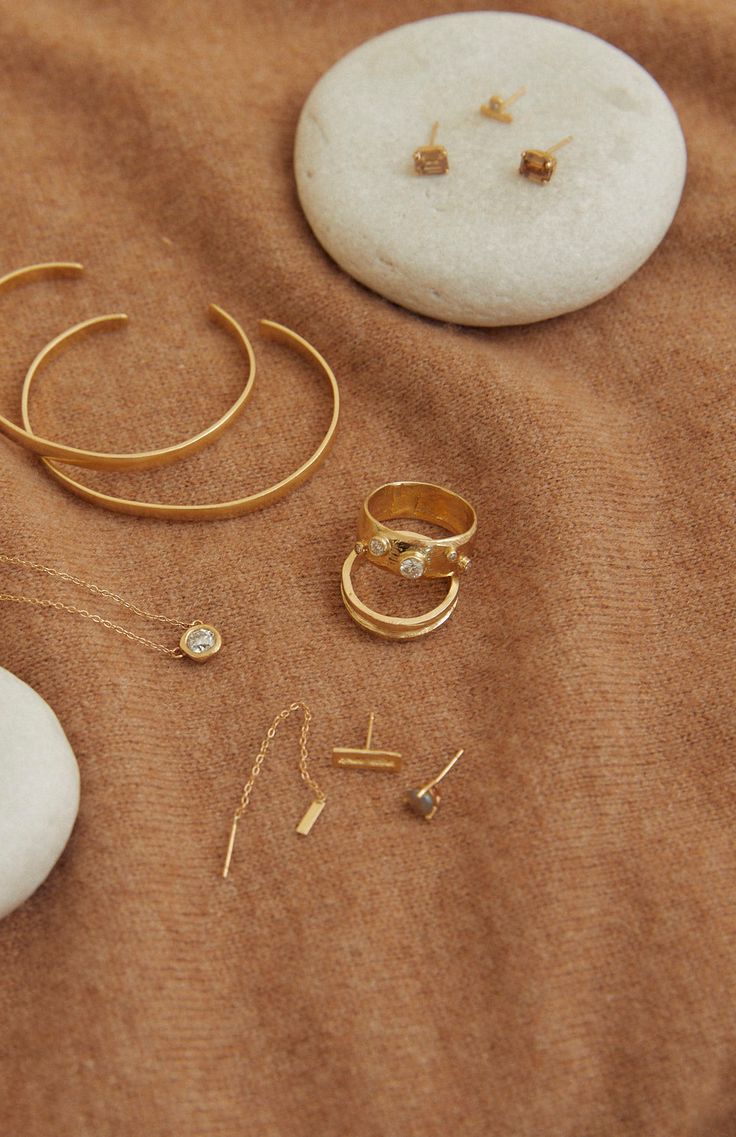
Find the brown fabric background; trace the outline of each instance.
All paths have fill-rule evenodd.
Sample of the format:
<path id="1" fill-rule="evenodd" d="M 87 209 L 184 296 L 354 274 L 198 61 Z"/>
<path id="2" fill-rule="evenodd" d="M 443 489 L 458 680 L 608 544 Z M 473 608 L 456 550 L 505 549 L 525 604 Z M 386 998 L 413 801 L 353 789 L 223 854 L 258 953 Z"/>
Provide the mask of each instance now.
<path id="1" fill-rule="evenodd" d="M 266 315 L 302 331 L 333 363 L 345 400 L 339 439 L 327 465 L 308 485 L 269 510 L 237 521 L 183 526 L 114 516 L 66 496 L 31 457 L 0 439 L 0 547 L 73 571 L 165 612 L 216 621 L 227 639 L 220 659 L 204 669 L 164 660 L 78 619 L 4 606 L 0 662 L 36 688 L 57 711 L 82 766 L 80 820 L 60 864 L 34 898 L 0 925 L 0 1131 L 4 1137 L 528 1137 L 723 1137 L 736 1134 L 736 775 L 734 771 L 734 373 L 729 341 L 734 278 L 734 9 L 730 0 L 566 0 L 515 7 L 582 26 L 628 51 L 660 80 L 682 117 L 691 162 L 683 204 L 662 247 L 631 281 L 593 308 L 538 326 L 488 332 L 445 327 L 393 307 L 346 278 L 318 248 L 296 204 L 290 153 L 299 110 L 314 81 L 349 48 L 397 23 L 447 11 L 449 2 L 361 3 L 17 0 L 0 4 L 1 271 L 48 258 L 80 258 L 89 270 L 82 281 L 29 286 L 0 300 L 0 407 L 17 417 L 20 379 L 30 356 L 59 329 L 101 311 L 129 311 L 131 327 L 74 347 L 44 378 L 35 402 L 36 427 L 82 445 L 139 448 L 191 434 L 222 412 L 243 382 L 237 350 L 203 315 L 209 299 L 225 304 L 254 334 L 260 369 L 256 395 L 237 428 L 210 452 L 165 471 L 90 480 L 172 500 L 221 498 L 261 487 L 290 469 L 316 444 L 328 414 L 323 384 L 287 351 L 258 339 L 255 320 Z M 338 576 L 362 496 L 385 479 L 418 477 L 454 486 L 478 506 L 481 547 L 452 621 L 424 643 L 385 645 L 352 626 L 339 601 Z M 283 730 L 240 833 L 232 881 L 218 880 L 232 810 L 265 728 L 281 707 L 300 695 L 313 705 L 315 770 L 329 793 L 328 809 L 307 841 L 292 832 L 308 800 L 296 774 L 296 726 Z M 330 746 L 359 742 L 370 707 L 378 709 L 376 741 L 406 753 L 402 777 L 349 775 L 328 768 Z M 403 812 L 400 797 L 461 744 L 468 749 L 431 827 Z M 85 603 L 85 598 L 5 568 L 1 584 Z M 363 594 L 395 604 L 401 585 L 365 573 Z"/>

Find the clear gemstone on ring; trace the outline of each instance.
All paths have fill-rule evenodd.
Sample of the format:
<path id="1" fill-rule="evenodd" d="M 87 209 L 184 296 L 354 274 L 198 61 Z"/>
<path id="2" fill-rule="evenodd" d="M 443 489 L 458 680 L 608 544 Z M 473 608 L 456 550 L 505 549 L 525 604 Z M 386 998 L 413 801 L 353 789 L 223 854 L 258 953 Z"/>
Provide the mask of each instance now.
<path id="1" fill-rule="evenodd" d="M 400 574 L 409 579 L 418 579 L 424 574 L 425 568 L 424 560 L 420 556 L 411 555 L 404 558 L 399 565 Z"/>
<path id="2" fill-rule="evenodd" d="M 390 543 L 386 537 L 376 536 L 371 539 L 369 543 L 369 550 L 372 556 L 379 557 L 385 555 L 389 548 Z"/>
<path id="3" fill-rule="evenodd" d="M 447 553 L 447 559 L 451 562 L 455 562 L 458 557 L 458 553 L 456 549 L 449 549 Z"/>

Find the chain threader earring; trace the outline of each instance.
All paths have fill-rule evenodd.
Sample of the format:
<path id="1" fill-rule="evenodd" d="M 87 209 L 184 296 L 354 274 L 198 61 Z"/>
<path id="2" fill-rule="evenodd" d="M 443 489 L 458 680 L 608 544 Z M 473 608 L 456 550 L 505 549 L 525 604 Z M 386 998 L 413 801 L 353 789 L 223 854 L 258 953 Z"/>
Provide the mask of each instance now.
<path id="1" fill-rule="evenodd" d="M 263 740 L 249 777 L 244 786 L 239 804 L 234 813 L 222 876 L 228 878 L 238 826 L 248 806 L 255 782 L 260 772 L 272 742 L 280 725 L 293 713 L 301 710 L 303 719 L 299 740 L 300 755 L 299 770 L 301 778 L 312 792 L 314 799 L 296 828 L 296 833 L 307 836 L 326 805 L 326 795 L 310 773 L 308 764 L 309 758 L 307 743 L 312 717 L 311 709 L 302 701 L 296 701 L 279 713 L 269 728 Z"/>

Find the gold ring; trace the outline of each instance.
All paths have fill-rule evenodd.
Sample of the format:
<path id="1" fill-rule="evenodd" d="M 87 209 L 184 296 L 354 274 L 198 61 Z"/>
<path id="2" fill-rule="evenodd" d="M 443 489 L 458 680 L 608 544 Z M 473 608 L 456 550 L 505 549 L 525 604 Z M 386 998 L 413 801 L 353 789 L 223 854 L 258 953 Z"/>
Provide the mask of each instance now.
<path id="1" fill-rule="evenodd" d="M 428 612 L 416 617 L 398 617 L 382 614 L 369 607 L 357 596 L 352 581 L 352 570 L 359 554 L 353 549 L 348 555 L 343 565 L 341 580 L 341 590 L 343 602 L 352 619 L 365 629 L 383 638 L 400 641 L 414 639 L 427 634 L 439 627 L 452 615 L 457 603 L 459 592 L 459 579 L 456 574 L 450 577 L 447 594 L 440 604 Z"/>
<path id="2" fill-rule="evenodd" d="M 328 380 L 333 400 L 332 416 L 325 435 L 315 451 L 295 470 L 275 484 L 254 494 L 230 501 L 201 504 L 171 504 L 120 498 L 97 491 L 73 479 L 44 457 L 43 461 L 51 475 L 67 489 L 91 503 L 112 511 L 138 516 L 166 518 L 176 520 L 204 520 L 234 517 L 257 510 L 279 499 L 308 479 L 324 461 L 332 446 L 339 417 L 340 403 L 339 390 L 335 376 L 325 359 L 309 342 L 283 325 L 267 320 L 260 320 L 260 330 L 269 338 L 285 344 L 314 363 Z M 28 404 L 34 373 L 32 367 L 25 377 L 22 394 L 22 416 L 25 429 L 32 435 Z M 56 338 L 57 348 L 61 347 L 75 329 L 71 330 Z M 217 309 L 234 327 L 239 327 L 232 318 Z"/>
<path id="3" fill-rule="evenodd" d="M 124 454 L 98 452 L 64 445 L 35 435 L 28 426 L 24 429 L 0 415 L 0 431 L 27 450 L 78 466 L 96 469 L 154 468 L 169 464 L 198 451 L 217 439 L 241 412 L 251 393 L 255 377 L 255 358 L 248 338 L 234 319 L 216 305 L 210 305 L 210 317 L 233 336 L 249 361 L 249 376 L 241 394 L 224 415 L 209 427 L 190 438 L 174 445 L 150 451 Z M 95 329 L 116 327 L 128 320 L 126 314 L 118 313 L 90 319 L 76 325 L 48 343 L 36 357 L 26 378 L 26 383 L 70 341 L 84 336 Z M 0 278 L 0 292 L 31 280 L 59 276 L 78 276 L 84 269 L 79 263 L 53 262 L 23 268 Z"/>
<path id="4" fill-rule="evenodd" d="M 358 523 L 358 542 L 356 552 L 363 553 L 371 562 L 408 579 L 449 577 L 468 570 L 477 528 L 477 516 L 472 506 L 458 494 L 434 484 L 419 482 L 395 482 L 381 486 L 364 500 Z M 398 518 L 410 518 L 430 523 L 449 532 L 451 536 L 438 539 L 408 530 L 390 528 L 385 522 Z"/>

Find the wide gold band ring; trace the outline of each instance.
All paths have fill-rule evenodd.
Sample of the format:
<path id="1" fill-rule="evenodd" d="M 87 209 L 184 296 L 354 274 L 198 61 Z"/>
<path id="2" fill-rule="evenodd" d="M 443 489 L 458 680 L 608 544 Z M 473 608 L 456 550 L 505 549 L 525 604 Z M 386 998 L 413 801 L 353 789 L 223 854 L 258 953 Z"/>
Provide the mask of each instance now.
<path id="1" fill-rule="evenodd" d="M 359 554 L 353 549 L 348 555 L 343 565 L 341 580 L 341 590 L 343 602 L 352 619 L 363 628 L 383 638 L 401 641 L 414 639 L 427 634 L 439 627 L 452 615 L 457 603 L 459 592 L 459 578 L 454 574 L 450 579 L 447 594 L 440 604 L 428 612 L 416 617 L 406 617 L 392 616 L 380 613 L 369 607 L 358 597 L 352 582 L 352 571 Z"/>
<path id="2" fill-rule="evenodd" d="M 451 577 L 468 569 L 477 528 L 477 516 L 471 504 L 454 492 L 434 484 L 419 482 L 395 482 L 381 486 L 367 497 L 362 506 L 358 523 L 359 542 L 356 551 L 362 553 L 373 563 L 407 579 Z M 450 536 L 438 539 L 425 534 L 390 527 L 387 522 L 399 518 L 422 520 L 449 532 Z"/>

